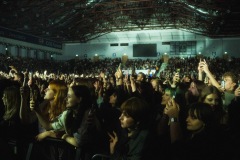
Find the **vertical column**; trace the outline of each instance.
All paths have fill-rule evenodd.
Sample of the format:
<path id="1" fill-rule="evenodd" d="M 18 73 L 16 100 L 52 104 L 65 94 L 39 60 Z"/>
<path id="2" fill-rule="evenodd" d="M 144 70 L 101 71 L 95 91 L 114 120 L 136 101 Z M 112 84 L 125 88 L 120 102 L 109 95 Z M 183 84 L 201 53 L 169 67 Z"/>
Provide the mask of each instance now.
<path id="1" fill-rule="evenodd" d="M 39 59 L 39 54 L 38 50 L 34 50 L 34 54 L 36 59 Z"/>
<path id="2" fill-rule="evenodd" d="M 201 52 L 199 52 L 196 57 L 199 59 L 202 59 L 203 57 L 203 56 Z"/>
<path id="3" fill-rule="evenodd" d="M 49 52 L 50 60 L 53 60 L 53 55 L 54 54 L 50 53 Z"/>
<path id="4" fill-rule="evenodd" d="M 21 57 L 20 54 L 20 47 L 18 46 L 16 46 L 17 57 Z"/>
<path id="5" fill-rule="evenodd" d="M 126 64 L 127 60 L 128 60 L 128 56 L 125 54 L 123 54 L 122 59 L 122 63 L 125 64 Z"/>
<path id="6" fill-rule="evenodd" d="M 98 54 L 95 54 L 93 58 L 93 62 L 97 62 L 99 59 L 99 58 Z"/>
<path id="7" fill-rule="evenodd" d="M 26 53 L 28 59 L 29 57 L 30 59 L 30 51 L 27 47 L 26 50 L 27 55 Z"/>
<path id="8" fill-rule="evenodd" d="M 229 58 L 229 56 L 227 52 L 224 52 L 223 57 L 222 55 L 223 59 L 228 60 Z"/>
<path id="9" fill-rule="evenodd" d="M 80 55 L 76 54 L 75 59 L 76 62 L 79 61 L 79 56 Z"/>
<path id="10" fill-rule="evenodd" d="M 169 59 L 169 55 L 166 53 L 164 53 L 163 57 L 162 55 L 163 61 L 164 63 L 168 63 Z"/>
<path id="11" fill-rule="evenodd" d="M 9 50 L 8 45 L 5 45 L 5 52 L 6 56 L 10 56 L 9 52 L 8 48 Z"/>
<path id="12" fill-rule="evenodd" d="M 45 52 L 43 52 L 43 53 L 44 58 L 43 56 L 44 60 L 47 60 L 47 53 Z"/>

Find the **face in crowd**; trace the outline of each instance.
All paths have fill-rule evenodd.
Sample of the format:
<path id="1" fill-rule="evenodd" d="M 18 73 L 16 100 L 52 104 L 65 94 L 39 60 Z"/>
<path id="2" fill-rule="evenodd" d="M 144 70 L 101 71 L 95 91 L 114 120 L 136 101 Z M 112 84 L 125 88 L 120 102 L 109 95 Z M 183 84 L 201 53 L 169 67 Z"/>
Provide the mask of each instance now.
<path id="1" fill-rule="evenodd" d="M 135 97 L 132 97 L 124 102 L 121 106 L 121 109 L 122 113 L 120 117 L 119 118 L 121 125 L 122 128 L 130 130 L 134 130 L 143 128 L 148 126 L 148 122 L 150 118 L 151 113 L 150 108 L 147 103 L 143 100 Z"/>
<path id="2" fill-rule="evenodd" d="M 141 81 L 145 81 L 145 74 L 141 72 L 139 72 L 137 76 L 137 77 L 136 81 L 143 82 Z"/>
<path id="3" fill-rule="evenodd" d="M 186 120 L 187 124 L 187 130 L 191 131 L 193 133 L 197 133 L 207 128 L 209 128 L 214 125 L 214 119 L 213 112 L 210 106 L 207 104 L 200 102 L 199 102 L 191 105 L 188 112 L 188 116 Z"/>
<path id="4" fill-rule="evenodd" d="M 166 105 L 167 104 L 170 99 L 171 101 L 171 99 L 173 95 L 174 94 L 172 90 L 168 89 L 166 89 L 162 97 L 161 105 Z"/>
<path id="5" fill-rule="evenodd" d="M 68 90 L 67 98 L 66 107 L 69 108 L 75 106 L 81 102 L 81 98 L 76 96 L 72 88 L 70 87 Z"/>
<path id="6" fill-rule="evenodd" d="M 120 117 L 119 118 L 121 125 L 122 128 L 131 128 L 133 125 L 134 127 L 135 121 L 126 111 L 123 111 Z"/>
<path id="7" fill-rule="evenodd" d="M 223 80 L 224 80 L 225 83 L 224 88 L 226 91 L 233 91 L 235 87 L 236 83 L 235 84 L 230 76 L 225 76 Z"/>
<path id="8" fill-rule="evenodd" d="M 76 86 L 69 87 L 68 90 L 66 101 L 66 106 L 67 108 L 76 107 L 82 110 L 83 111 L 90 108 L 92 104 L 92 100 L 91 93 L 89 89 L 86 85 L 74 85 Z"/>
<path id="9" fill-rule="evenodd" d="M 193 114 L 188 113 L 188 116 L 186 120 L 187 124 L 187 129 L 190 131 L 194 131 L 192 132 L 200 130 L 203 128 L 204 128 L 204 122 L 197 117 L 196 109 L 193 113 Z"/>
<path id="10" fill-rule="evenodd" d="M 207 86 L 202 89 L 199 99 L 199 102 L 202 102 L 210 105 L 213 110 L 217 108 L 217 107 L 221 107 L 222 104 L 221 93 L 215 86 Z"/>
<path id="11" fill-rule="evenodd" d="M 46 100 L 50 100 L 50 101 L 54 99 L 55 93 L 51 86 L 49 84 L 48 88 L 45 89 L 45 94 L 44 99 Z"/>
<path id="12" fill-rule="evenodd" d="M 118 94 L 114 93 L 110 96 L 109 103 L 113 106 L 116 104 L 117 100 L 117 95 Z"/>
<path id="13" fill-rule="evenodd" d="M 159 86 L 159 83 L 157 79 L 153 79 L 152 81 L 151 79 L 151 84 L 154 90 L 157 91 Z"/>
<path id="14" fill-rule="evenodd" d="M 65 101 L 67 94 L 68 89 L 67 86 L 64 81 L 58 80 L 54 80 L 50 82 L 48 86 L 45 90 L 45 94 L 44 99 L 47 100 L 51 101 L 53 100 L 57 102 L 62 103 L 64 102 L 63 106 L 64 104 L 65 106 Z"/>
<path id="15" fill-rule="evenodd" d="M 218 95 L 214 93 L 207 95 L 204 101 L 204 103 L 206 103 L 210 105 L 212 107 L 213 107 L 219 104 L 219 101 L 220 97 L 218 97 Z"/>

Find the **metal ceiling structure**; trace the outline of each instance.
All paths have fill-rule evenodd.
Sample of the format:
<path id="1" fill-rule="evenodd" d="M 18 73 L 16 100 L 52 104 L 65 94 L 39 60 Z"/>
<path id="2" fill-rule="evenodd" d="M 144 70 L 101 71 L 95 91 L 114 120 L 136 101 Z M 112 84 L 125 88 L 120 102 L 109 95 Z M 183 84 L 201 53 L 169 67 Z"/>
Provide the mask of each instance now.
<path id="1" fill-rule="evenodd" d="M 150 30 L 177 29 L 184 30 L 214 38 L 225 37 L 236 37 L 240 36 L 240 6 L 237 0 L 40 0 L 4 0 L 0 2 L 1 15 L 0 13 L 0 26 L 33 35 L 61 42 L 86 42 L 111 32 L 127 31 Z"/>

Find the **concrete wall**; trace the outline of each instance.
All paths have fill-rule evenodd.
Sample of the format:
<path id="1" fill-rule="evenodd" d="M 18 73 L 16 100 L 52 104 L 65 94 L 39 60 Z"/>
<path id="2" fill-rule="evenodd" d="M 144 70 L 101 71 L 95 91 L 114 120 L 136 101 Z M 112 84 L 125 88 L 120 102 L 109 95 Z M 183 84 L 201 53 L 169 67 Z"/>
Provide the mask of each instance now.
<path id="1" fill-rule="evenodd" d="M 92 58 L 95 54 L 98 54 L 100 58 L 111 57 L 109 58 L 114 58 L 113 53 L 115 53 L 116 57 L 117 57 L 121 58 L 124 53 L 126 53 L 130 59 L 133 59 L 133 46 L 134 42 L 130 42 L 128 46 L 110 46 L 110 43 L 96 44 L 82 44 L 78 43 L 74 44 L 65 44 L 64 48 L 64 52 L 63 56 L 59 56 L 58 58 L 62 60 L 71 59 L 78 55 L 80 59 L 85 57 L 83 55 L 87 55 L 88 58 Z M 230 56 L 236 57 L 240 57 L 240 47 L 238 47 L 240 44 L 240 38 L 236 38 L 226 39 L 228 38 L 220 39 L 211 39 L 207 38 L 202 40 L 197 40 L 196 49 L 197 54 L 200 52 L 205 56 L 213 57 L 217 56 L 221 57 L 226 51 Z M 148 43 L 156 43 L 157 45 L 157 50 L 161 55 L 165 53 L 165 52 L 170 53 L 170 45 L 162 45 L 162 42 L 166 42 L 164 41 L 160 41 L 156 42 L 144 42 L 147 44 Z M 182 55 L 183 58 L 187 55 Z M 170 55 L 170 57 L 172 56 L 176 56 L 174 55 Z M 178 56 L 180 55 L 175 55 Z"/>

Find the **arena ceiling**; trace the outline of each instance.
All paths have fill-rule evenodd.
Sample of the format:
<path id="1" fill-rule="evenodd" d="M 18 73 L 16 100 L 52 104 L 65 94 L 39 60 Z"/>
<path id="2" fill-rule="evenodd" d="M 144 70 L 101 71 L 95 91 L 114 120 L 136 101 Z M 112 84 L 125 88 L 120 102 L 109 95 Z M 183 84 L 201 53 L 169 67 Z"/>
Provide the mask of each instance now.
<path id="1" fill-rule="evenodd" d="M 61 42 L 86 42 L 106 34 L 113 32 L 152 30 L 179 29 L 214 38 L 225 37 L 236 37 L 240 36 L 240 6 L 238 0 L 40 0 L 2 0 L 0 3 L 1 14 L 0 15 L 0 26 L 33 35 Z"/>

